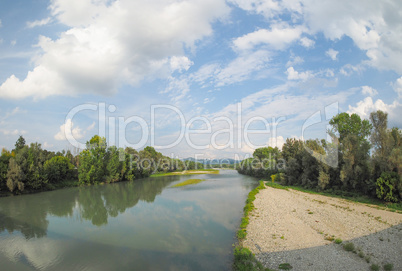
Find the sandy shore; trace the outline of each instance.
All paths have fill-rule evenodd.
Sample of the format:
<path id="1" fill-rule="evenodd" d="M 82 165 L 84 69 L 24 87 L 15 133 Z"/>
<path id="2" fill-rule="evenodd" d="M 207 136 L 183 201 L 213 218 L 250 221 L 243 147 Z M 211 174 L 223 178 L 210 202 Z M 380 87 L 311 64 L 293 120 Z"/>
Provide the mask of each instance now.
<path id="1" fill-rule="evenodd" d="M 369 270 L 373 263 L 382 266 L 387 263 L 393 263 L 393 270 L 402 270 L 402 214 L 395 213 L 340 199 L 305 193 L 293 190 L 289 191 L 267 187 L 267 189 L 261 190 L 254 201 L 255 209 L 250 217 L 250 222 L 247 228 L 248 235 L 243 245 L 251 250 L 265 266 L 277 270 L 280 263 L 289 263 L 293 266 L 293 270 L 301 271 L 324 270 L 332 271 L 337 270 Z M 326 239 L 331 237 L 340 238 L 344 243 L 351 242 L 355 245 L 356 253 L 345 251 L 342 246 Z"/>

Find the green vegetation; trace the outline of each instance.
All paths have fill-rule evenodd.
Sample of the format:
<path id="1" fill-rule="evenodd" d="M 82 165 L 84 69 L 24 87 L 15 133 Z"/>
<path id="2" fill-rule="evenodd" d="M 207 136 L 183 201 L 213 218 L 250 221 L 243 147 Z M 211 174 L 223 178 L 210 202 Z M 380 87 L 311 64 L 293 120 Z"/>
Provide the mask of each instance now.
<path id="1" fill-rule="evenodd" d="M 343 241 L 341 239 L 337 238 L 337 240 L 336 238 L 334 242 L 337 244 L 341 244 Z"/>
<path id="2" fill-rule="evenodd" d="M 268 181 L 269 182 L 264 183 L 268 186 L 273 188 L 280 189 L 288 190 L 288 187 L 282 185 L 277 183 L 270 182 Z M 274 176 L 273 174 L 272 176 Z"/>
<path id="3" fill-rule="evenodd" d="M 351 252 L 355 251 L 355 247 L 353 243 L 347 242 L 349 243 L 345 243 L 343 246 L 344 250 L 347 251 L 353 251 Z"/>
<path id="4" fill-rule="evenodd" d="M 181 187 L 185 186 L 199 183 L 205 181 L 205 179 L 190 179 L 186 180 L 180 183 L 174 185 L 171 187 Z"/>
<path id="5" fill-rule="evenodd" d="M 279 264 L 279 269 L 282 270 L 289 270 L 293 268 L 289 263 L 281 263 L 283 264 Z"/>
<path id="6" fill-rule="evenodd" d="M 254 255 L 249 249 L 242 247 L 236 247 L 234 250 L 234 259 L 233 270 L 238 271 L 270 271 L 270 269 L 266 268 L 264 268 L 262 264 L 256 259 Z"/>
<path id="7" fill-rule="evenodd" d="M 388 263 L 386 264 L 385 264 L 383 268 L 384 268 L 385 271 L 389 271 L 393 270 L 393 264 L 389 263 Z"/>
<path id="8" fill-rule="evenodd" d="M 397 128 L 388 129 L 387 113 L 377 111 L 370 114 L 370 120 L 363 120 L 356 114 L 341 113 L 330 120 L 331 129 L 328 131 L 332 138 L 331 142 L 324 140 L 307 140 L 287 139 L 281 151 L 276 148 L 267 147 L 256 149 L 251 158 L 242 161 L 237 167 L 237 172 L 271 181 L 266 184 L 276 188 L 285 188 L 277 185 L 279 183 L 283 186 L 307 192 L 314 192 L 337 196 L 365 203 L 380 205 L 397 210 L 402 210 L 402 131 Z"/>
<path id="9" fill-rule="evenodd" d="M 371 270 L 374 271 L 379 271 L 380 269 L 379 265 L 375 264 L 372 264 L 370 267 Z"/>
<path id="10" fill-rule="evenodd" d="M 246 238 L 247 232 L 246 233 L 246 228 L 249 223 L 249 215 L 251 211 L 255 209 L 253 202 L 255 199 L 256 194 L 258 194 L 259 190 L 264 189 L 265 189 L 264 181 L 260 181 L 260 182 L 259 186 L 252 190 L 248 195 L 248 197 L 246 201 L 246 204 L 243 210 L 244 210 L 244 215 L 241 222 L 240 229 L 237 233 L 237 236 L 240 241 Z"/>
<path id="11" fill-rule="evenodd" d="M 28 146 L 22 136 L 19 137 L 12 152 L 2 149 L 0 160 L 0 195 L 20 194 L 51 190 L 58 188 L 82 185 L 87 185 L 125 181 L 131 181 L 135 179 L 147 177 L 156 172 L 162 173 L 177 172 L 187 170 L 195 170 L 207 173 L 218 173 L 218 171 L 209 169 L 203 170 L 203 164 L 192 161 L 182 161 L 164 156 L 151 147 L 147 147 L 139 152 L 131 148 L 124 149 L 106 145 L 106 139 L 95 135 L 86 143 L 86 149 L 74 155 L 70 151 L 52 152 L 43 149 L 39 143 L 32 143 Z"/>
<path id="12" fill-rule="evenodd" d="M 246 238 L 247 234 L 246 228 L 249 223 L 249 216 L 251 211 L 255 209 L 253 202 L 255 199 L 256 193 L 257 195 L 260 189 L 265 189 L 264 181 L 260 181 L 259 186 L 249 192 L 244 209 L 244 216 L 243 216 L 239 231 L 237 232 L 237 236 L 240 244 L 235 247 L 234 252 L 234 260 L 233 269 L 236 271 L 262 270 L 269 271 L 268 267 L 264 269 L 263 265 L 259 262 L 258 262 L 253 254 L 249 249 L 245 248 L 241 245 L 241 241 L 242 241 Z"/>
<path id="13" fill-rule="evenodd" d="M 166 176 L 185 175 L 189 175 L 208 174 L 219 174 L 219 170 L 213 169 L 197 169 L 193 170 L 187 170 L 176 172 L 159 173 L 153 174 L 149 177 L 158 177 Z"/>

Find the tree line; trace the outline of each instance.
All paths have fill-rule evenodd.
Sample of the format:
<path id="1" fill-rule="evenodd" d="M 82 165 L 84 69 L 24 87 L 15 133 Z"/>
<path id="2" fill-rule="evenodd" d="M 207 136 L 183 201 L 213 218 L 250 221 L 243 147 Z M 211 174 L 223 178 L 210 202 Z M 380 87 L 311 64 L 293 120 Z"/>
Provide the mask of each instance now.
<path id="1" fill-rule="evenodd" d="M 240 173 L 261 178 L 270 178 L 274 181 L 278 181 L 286 185 L 299 186 L 320 191 L 340 191 L 355 192 L 375 197 L 390 202 L 402 202 L 402 131 L 395 127 L 388 129 L 388 114 L 382 111 L 371 112 L 369 120 L 363 120 L 356 114 L 341 113 L 330 120 L 331 129 L 328 131 L 332 138 L 331 142 L 315 139 L 303 140 L 291 138 L 287 139 L 281 150 L 277 148 L 267 147 L 256 149 L 251 158 L 242 161 L 237 168 Z"/>
<path id="2" fill-rule="evenodd" d="M 106 145 L 106 138 L 95 135 L 86 143 L 86 149 L 74 156 L 69 150 L 55 153 L 42 149 L 40 143 L 32 143 L 28 146 L 21 135 L 15 144 L 15 148 L 11 151 L 3 149 L 0 158 L 0 193 L 4 194 L 8 193 L 19 194 L 23 192 L 42 191 L 68 186 L 126 181 L 147 177 L 154 173 L 178 171 L 203 168 L 203 164 L 192 161 L 184 161 L 167 157 L 158 152 L 154 148 L 149 146 L 140 151 L 128 147 L 124 149 Z"/>

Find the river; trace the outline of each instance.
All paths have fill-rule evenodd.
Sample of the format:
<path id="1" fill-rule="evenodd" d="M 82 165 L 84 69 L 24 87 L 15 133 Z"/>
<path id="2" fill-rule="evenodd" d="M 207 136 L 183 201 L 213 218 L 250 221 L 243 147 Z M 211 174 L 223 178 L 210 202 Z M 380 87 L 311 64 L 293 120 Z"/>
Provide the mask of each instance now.
<path id="1" fill-rule="evenodd" d="M 219 174 L 156 177 L 120 183 L 71 188 L 29 195 L 0 198 L 0 270 L 172 270 L 231 270 L 233 245 L 247 195 L 259 183 L 253 178 L 241 175 L 233 170 L 221 170 Z M 207 181 L 192 185 L 176 188 L 170 186 L 190 178 L 201 178 Z"/>

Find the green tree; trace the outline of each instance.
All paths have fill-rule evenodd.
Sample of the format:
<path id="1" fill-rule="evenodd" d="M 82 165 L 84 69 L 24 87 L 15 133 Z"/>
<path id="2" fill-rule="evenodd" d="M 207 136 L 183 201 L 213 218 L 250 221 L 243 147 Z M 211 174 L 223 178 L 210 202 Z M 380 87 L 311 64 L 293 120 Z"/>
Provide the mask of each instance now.
<path id="1" fill-rule="evenodd" d="M 48 160 L 44 163 L 44 173 L 49 183 L 54 184 L 59 183 L 57 182 L 62 182 L 69 179 L 73 176 L 72 172 L 74 168 L 74 166 L 72 165 L 67 157 L 59 156 L 55 156 Z"/>
<path id="2" fill-rule="evenodd" d="M 117 149 L 117 147 L 113 146 L 112 146 L 108 148 L 107 155 L 107 164 L 106 168 L 107 176 L 107 182 L 117 182 L 123 180 L 124 177 L 127 169 L 126 164 L 126 157 L 123 149 Z"/>
<path id="3" fill-rule="evenodd" d="M 25 176 L 23 171 L 14 158 L 11 158 L 9 164 L 9 169 L 7 175 L 7 186 L 11 192 L 18 193 L 22 192 L 23 191 L 25 186 L 24 183 Z"/>
<path id="4" fill-rule="evenodd" d="M 0 191 L 6 191 L 8 190 L 7 185 L 7 174 L 9 166 L 9 162 L 12 157 L 11 153 L 5 149 L 3 147 L 0 158 Z"/>
<path id="5" fill-rule="evenodd" d="M 356 136 L 359 141 L 365 140 L 370 134 L 372 127 L 368 120 L 361 120 L 360 116 L 356 114 L 349 115 L 348 113 L 341 113 L 331 119 L 329 123 L 333 128 L 334 132 L 339 132 L 339 138 L 341 143 L 347 136 L 352 135 Z"/>
<path id="6" fill-rule="evenodd" d="M 107 148 L 106 139 L 95 135 L 91 140 L 87 142 L 87 149 L 81 152 L 79 157 L 79 161 L 78 174 L 79 182 L 83 184 L 92 184 L 105 181 L 107 176 L 106 174 L 107 156 Z"/>
<path id="7" fill-rule="evenodd" d="M 26 145 L 26 142 L 23 136 L 21 134 L 15 144 L 15 152 L 17 152 L 21 149 Z"/>
<path id="8" fill-rule="evenodd" d="M 340 167 L 340 178 L 343 184 L 346 189 L 362 190 L 365 192 L 373 191 L 374 187 L 374 183 L 370 181 L 369 168 L 369 157 L 370 144 L 367 139 L 370 134 L 372 127 L 368 120 L 363 120 L 356 114 L 349 115 L 348 113 L 341 113 L 331 119 L 329 123 L 332 125 L 332 130 L 339 133 L 340 150 L 342 153 Z"/>

